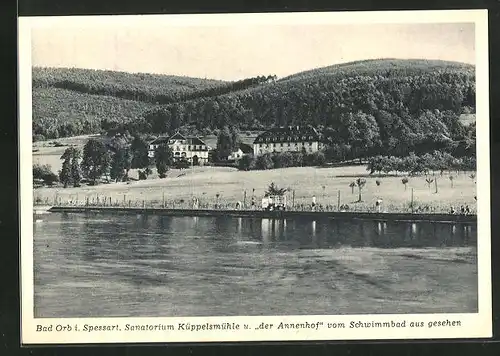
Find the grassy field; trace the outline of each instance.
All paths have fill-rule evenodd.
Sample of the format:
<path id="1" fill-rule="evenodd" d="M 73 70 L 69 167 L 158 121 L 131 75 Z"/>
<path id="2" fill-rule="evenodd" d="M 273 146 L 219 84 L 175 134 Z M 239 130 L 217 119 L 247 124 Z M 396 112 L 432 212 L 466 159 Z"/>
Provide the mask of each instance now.
<path id="1" fill-rule="evenodd" d="M 318 204 L 337 206 L 337 198 L 340 191 L 341 204 L 349 204 L 350 210 L 374 210 L 375 201 L 380 198 L 384 201 L 384 209 L 388 211 L 401 211 L 407 209 L 411 201 L 411 193 L 413 189 L 414 203 L 418 206 L 430 205 L 437 212 L 448 212 L 451 206 L 458 207 L 466 204 L 475 212 L 476 202 L 474 198 L 476 194 L 475 181 L 469 177 L 469 173 L 454 173 L 453 188 L 448 174 L 437 176 L 438 194 L 433 183 L 429 189 L 424 177 L 410 177 L 406 188 L 401 182 L 402 176 L 370 177 L 364 166 L 358 166 L 327 168 L 298 167 L 261 171 L 252 171 L 246 172 L 226 167 L 207 167 L 182 170 L 170 170 L 165 179 L 151 178 L 147 180 L 125 183 L 115 183 L 75 188 L 39 188 L 34 191 L 34 199 L 51 203 L 56 196 L 63 202 L 77 199 L 82 202 L 87 198 L 111 198 L 113 202 L 131 201 L 136 204 L 143 202 L 161 202 L 164 194 L 166 202 L 189 200 L 194 196 L 198 198 L 201 204 L 213 204 L 216 200 L 216 194 L 219 194 L 219 204 L 233 204 L 237 201 L 243 201 L 245 190 L 248 204 L 253 193 L 258 204 L 268 185 L 274 181 L 278 186 L 289 188 L 288 201 L 292 202 L 293 191 L 295 205 L 310 204 L 314 195 Z M 365 177 L 367 183 L 362 190 L 362 202 L 358 202 L 358 190 L 355 186 L 353 193 L 349 184 L 358 177 Z M 380 187 L 375 183 L 378 178 L 381 182 Z"/>
<path id="2" fill-rule="evenodd" d="M 43 165 L 47 164 L 51 166 L 53 172 L 57 173 L 62 167 L 62 161 L 60 157 L 69 146 L 74 145 L 81 149 L 89 139 L 99 137 L 99 135 L 83 135 L 73 137 L 61 138 L 53 140 L 39 141 L 33 143 L 33 164 L 39 164 Z M 243 132 L 240 136 L 242 142 L 252 146 L 253 142 L 259 133 L 260 132 Z M 209 135 L 201 138 L 208 146 L 215 148 L 217 144 L 217 136 L 213 135 Z M 138 178 L 138 172 L 133 170 L 129 175 L 133 178 Z M 65 146 L 55 147 L 52 143 L 57 142 Z"/>

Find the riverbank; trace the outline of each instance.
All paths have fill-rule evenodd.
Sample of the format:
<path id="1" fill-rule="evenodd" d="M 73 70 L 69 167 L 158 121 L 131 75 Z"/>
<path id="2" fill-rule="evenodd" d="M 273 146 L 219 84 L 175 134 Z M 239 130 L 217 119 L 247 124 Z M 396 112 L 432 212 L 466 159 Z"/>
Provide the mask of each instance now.
<path id="1" fill-rule="evenodd" d="M 312 211 L 274 211 L 250 210 L 182 209 L 146 208 L 108 207 L 84 206 L 55 206 L 50 208 L 49 212 L 72 213 L 84 213 L 88 212 L 107 213 L 148 214 L 153 215 L 206 217 L 217 216 L 261 218 L 284 219 L 302 218 L 300 219 L 356 219 L 378 221 L 410 221 L 415 222 L 419 221 L 438 222 L 474 223 L 477 222 L 477 215 L 435 214 L 424 214 L 412 213 L 408 214 L 400 213 L 338 212 Z"/>
<path id="2" fill-rule="evenodd" d="M 49 188 L 45 187 L 34 190 L 34 200 L 36 204 L 54 205 L 77 201 L 82 206 L 85 202 L 96 203 L 105 201 L 117 205 L 136 207 L 162 207 L 164 202 L 168 207 L 188 207 L 194 197 L 198 199 L 200 206 L 210 207 L 219 206 L 234 207 L 239 200 L 244 205 L 249 206 L 253 196 L 258 207 L 269 184 L 273 182 L 280 187 L 288 188 L 287 199 L 289 206 L 303 210 L 310 206 L 314 195 L 317 205 L 329 210 L 336 210 L 340 205 L 349 204 L 349 211 L 364 212 L 375 212 L 375 201 L 381 198 L 383 202 L 383 210 L 389 212 L 410 212 L 412 199 L 414 209 L 422 207 L 433 213 L 448 213 L 452 206 L 457 210 L 462 206 L 468 206 L 474 214 L 476 209 L 476 193 L 475 180 L 467 173 L 453 174 L 453 180 L 449 179 L 450 174 L 438 175 L 429 178 L 437 179 L 437 183 L 428 184 L 425 176 L 410 177 L 406 186 L 402 182 L 403 176 L 391 176 L 375 177 L 368 174 L 365 166 L 333 167 L 326 168 L 298 167 L 259 171 L 240 171 L 226 167 L 210 167 L 206 166 L 183 170 L 170 170 L 165 179 L 154 179 L 125 183 L 115 183 L 93 186 Z M 361 190 L 361 202 L 359 202 L 359 189 L 349 185 L 359 177 L 364 178 L 367 182 Z"/>

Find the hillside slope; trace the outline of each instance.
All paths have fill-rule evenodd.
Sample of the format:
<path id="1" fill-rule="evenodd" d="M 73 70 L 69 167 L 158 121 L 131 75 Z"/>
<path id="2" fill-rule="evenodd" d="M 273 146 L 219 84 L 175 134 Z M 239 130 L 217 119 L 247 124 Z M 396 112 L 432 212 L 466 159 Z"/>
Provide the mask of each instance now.
<path id="1" fill-rule="evenodd" d="M 359 155 L 374 149 L 379 152 L 392 152 L 403 155 L 417 146 L 434 149 L 453 141 L 462 141 L 466 130 L 460 121 L 460 114 L 475 111 L 475 71 L 472 65 L 451 62 L 419 60 L 389 60 L 363 61 L 332 66 L 295 74 L 271 83 L 211 98 L 204 98 L 155 107 L 144 114 L 145 121 L 142 125 L 146 131 L 158 133 L 172 132 L 188 124 L 198 130 L 205 128 L 219 129 L 226 125 L 239 127 L 244 130 L 257 130 L 275 126 L 298 125 L 312 125 L 324 129 L 329 141 Z"/>
<path id="2" fill-rule="evenodd" d="M 421 145 L 431 142 L 463 139 L 465 127 L 459 121 L 460 114 L 475 112 L 475 71 L 473 66 L 461 63 L 438 61 L 381 59 L 340 64 L 298 73 L 278 80 L 271 77 L 259 77 L 237 82 L 225 82 L 194 78 L 75 69 L 59 69 L 33 68 L 33 133 L 49 138 L 96 133 L 104 126 L 109 127 L 123 126 L 130 131 L 161 134 L 183 129 L 195 133 L 210 134 L 212 130 L 232 125 L 243 130 L 260 130 L 275 126 L 308 124 L 324 129 L 331 144 L 342 145 L 349 149 L 377 147 L 405 154 L 404 145 Z"/>

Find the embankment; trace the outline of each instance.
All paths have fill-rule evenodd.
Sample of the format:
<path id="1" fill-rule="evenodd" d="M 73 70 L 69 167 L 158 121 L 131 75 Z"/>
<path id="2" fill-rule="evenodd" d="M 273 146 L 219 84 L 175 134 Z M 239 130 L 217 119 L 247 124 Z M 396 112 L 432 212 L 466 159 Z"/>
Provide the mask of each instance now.
<path id="1" fill-rule="evenodd" d="M 200 217 L 205 216 L 211 217 L 216 216 L 263 218 L 290 219 L 296 218 L 319 219 L 356 219 L 380 221 L 418 221 L 470 223 L 477 223 L 477 215 L 430 214 L 404 213 L 341 212 L 305 211 L 274 211 L 252 210 L 228 210 L 190 209 L 144 208 L 112 207 L 72 206 L 55 206 L 49 209 L 50 212 L 79 213 L 91 212 L 106 213 L 119 213 L 144 214 L 174 216 L 196 216 Z"/>

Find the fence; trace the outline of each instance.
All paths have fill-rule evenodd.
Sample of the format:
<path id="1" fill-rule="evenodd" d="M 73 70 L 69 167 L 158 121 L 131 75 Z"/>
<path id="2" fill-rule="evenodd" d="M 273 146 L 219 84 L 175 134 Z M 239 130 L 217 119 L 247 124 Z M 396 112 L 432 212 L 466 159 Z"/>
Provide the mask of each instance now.
<path id="1" fill-rule="evenodd" d="M 222 198 L 192 197 L 185 199 L 155 199 L 151 200 L 129 199 L 125 195 L 120 199 L 110 196 L 93 194 L 83 196 L 61 197 L 56 195 L 52 198 L 46 197 L 35 197 L 34 205 L 57 206 L 72 206 L 138 208 L 178 209 L 223 210 L 262 210 L 260 200 L 251 198 L 240 201 L 228 201 Z M 341 211 L 358 212 L 416 213 L 433 214 L 449 214 L 451 209 L 450 204 L 443 203 L 435 204 L 426 204 L 415 201 L 398 204 L 388 204 L 382 203 L 380 207 L 376 206 L 375 202 L 364 202 L 347 204 L 343 203 L 339 194 L 335 203 L 318 204 L 304 203 L 303 200 L 288 199 L 286 210 L 291 211 L 300 211 L 309 212 L 313 211 L 328 212 L 337 212 Z M 468 207 L 465 203 L 462 209 L 455 207 L 454 213 L 476 215 L 476 206 Z"/>

